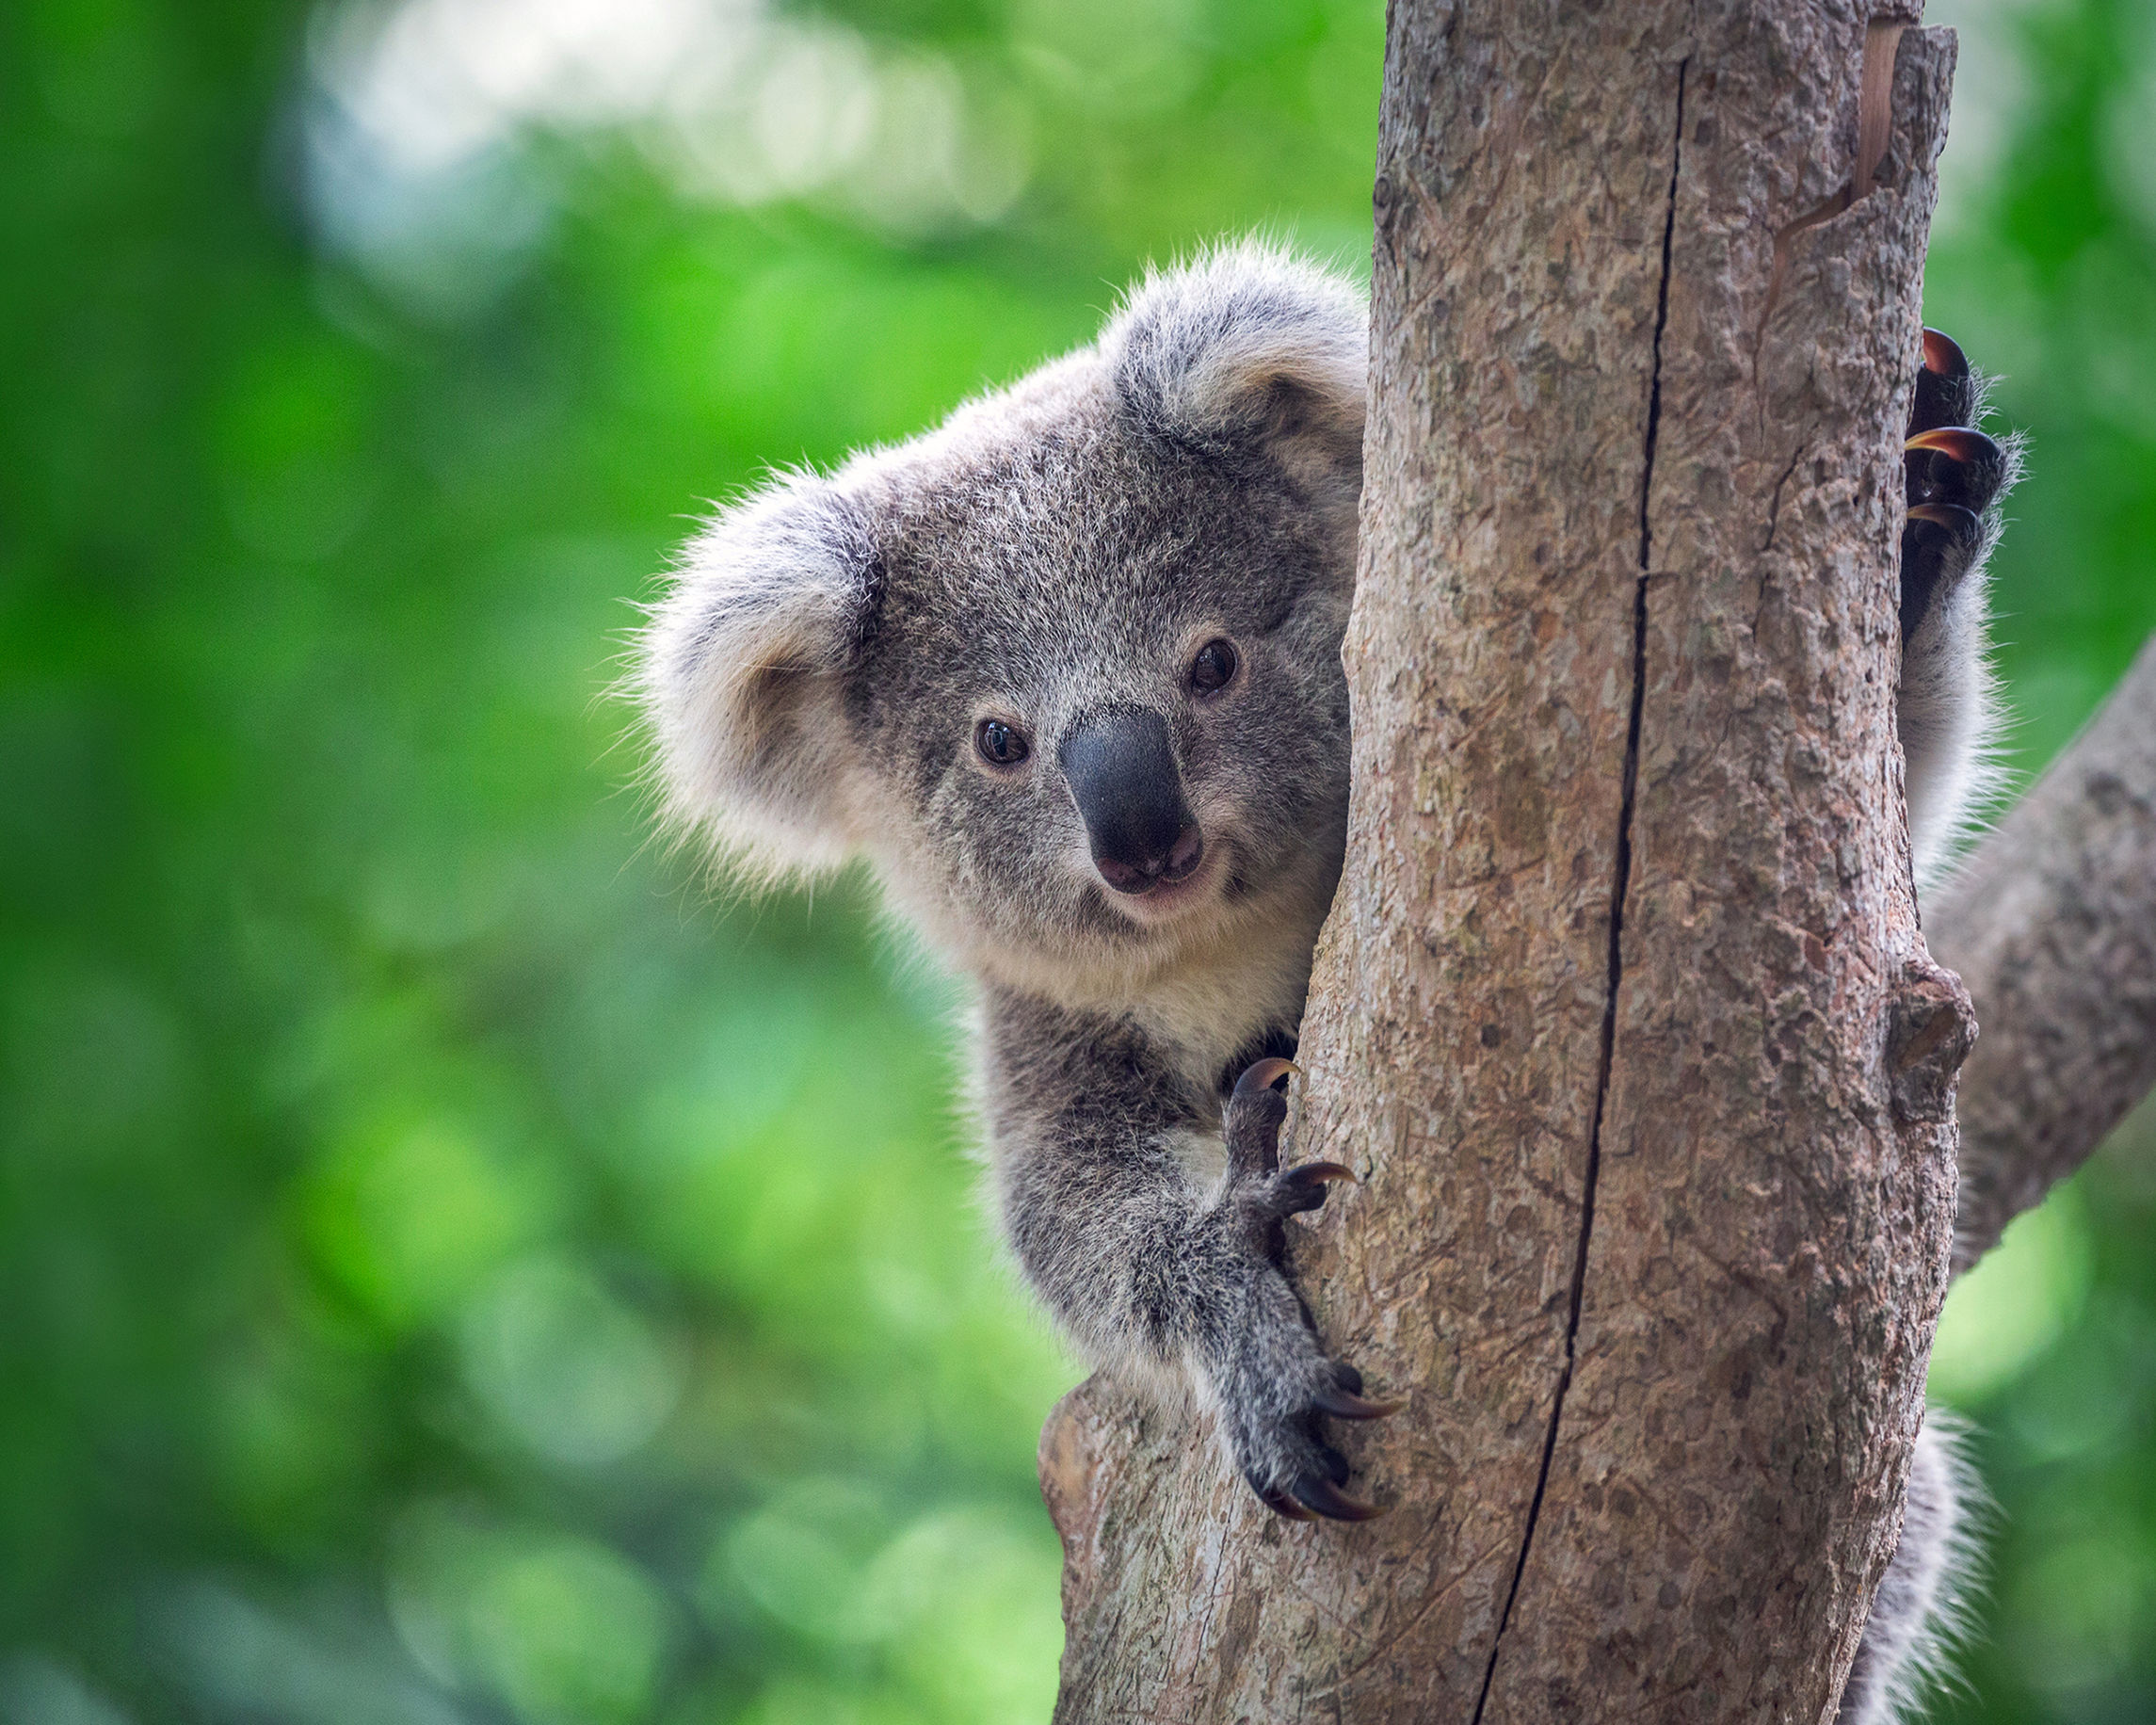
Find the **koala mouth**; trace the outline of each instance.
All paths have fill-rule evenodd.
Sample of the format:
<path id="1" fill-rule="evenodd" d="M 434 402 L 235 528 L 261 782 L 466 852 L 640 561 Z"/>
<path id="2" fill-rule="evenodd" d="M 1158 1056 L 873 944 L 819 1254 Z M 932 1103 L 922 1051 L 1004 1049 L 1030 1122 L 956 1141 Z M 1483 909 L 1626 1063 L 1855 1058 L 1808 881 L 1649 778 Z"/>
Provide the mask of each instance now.
<path id="1" fill-rule="evenodd" d="M 1202 834 L 1195 824 L 1185 825 L 1168 847 L 1137 851 L 1135 859 L 1096 847 L 1093 860 L 1096 871 L 1110 888 L 1127 897 L 1147 896 L 1193 877 L 1202 867 L 1205 848 Z"/>
<path id="2" fill-rule="evenodd" d="M 1216 895 L 1216 890 L 1224 873 L 1224 846 L 1207 846 L 1183 873 L 1166 873 L 1133 891 L 1113 887 L 1104 895 L 1117 911 L 1134 922 L 1149 926 L 1166 922 Z"/>

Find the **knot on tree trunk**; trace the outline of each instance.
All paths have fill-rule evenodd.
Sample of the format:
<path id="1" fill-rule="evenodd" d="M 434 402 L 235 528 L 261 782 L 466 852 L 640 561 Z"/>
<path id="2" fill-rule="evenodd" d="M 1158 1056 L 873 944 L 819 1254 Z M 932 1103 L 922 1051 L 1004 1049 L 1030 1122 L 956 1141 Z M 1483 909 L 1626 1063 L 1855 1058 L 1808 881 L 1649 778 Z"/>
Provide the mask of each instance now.
<path id="1" fill-rule="evenodd" d="M 1906 960 L 1889 1005 L 1887 1060 L 1893 1114 L 1902 1123 L 1939 1123 L 1951 1119 L 1955 1080 L 1977 1037 L 1977 1026 L 1971 996 L 1959 976 L 1938 964 L 1925 953 Z"/>
<path id="2" fill-rule="evenodd" d="M 1058 1400 L 1043 1427 L 1038 1450 L 1038 1472 L 1043 1498 L 1064 1547 L 1063 1603 L 1067 1620 L 1074 1620 L 1074 1610 L 1096 1590 L 1102 1559 L 1099 1538 L 1107 1487 L 1115 1470 L 1102 1467 L 1109 1451 L 1108 1429 L 1116 1421 L 1108 1404 L 1114 1397 L 1097 1375 L 1083 1381 Z"/>

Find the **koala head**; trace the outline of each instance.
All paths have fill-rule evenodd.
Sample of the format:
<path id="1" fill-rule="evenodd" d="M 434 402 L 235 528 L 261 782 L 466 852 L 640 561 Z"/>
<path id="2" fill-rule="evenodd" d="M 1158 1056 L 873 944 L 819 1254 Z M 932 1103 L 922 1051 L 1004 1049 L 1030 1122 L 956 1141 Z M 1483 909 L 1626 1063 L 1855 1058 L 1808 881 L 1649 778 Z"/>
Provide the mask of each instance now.
<path id="1" fill-rule="evenodd" d="M 718 516 L 690 546 L 643 639 L 640 683 L 670 808 L 766 879 L 866 857 L 894 905 L 961 964 L 1021 986 L 1050 987 L 1075 972 L 1129 978 L 1213 943 L 1295 917 L 1309 936 L 1328 901 L 1339 864 L 1347 792 L 1347 698 L 1339 653 L 1352 594 L 1364 399 L 1365 314 L 1354 289 L 1277 251 L 1247 244 L 1141 282 L 1093 345 L 960 410 L 935 432 L 853 459 L 832 476 L 787 476 Z"/>

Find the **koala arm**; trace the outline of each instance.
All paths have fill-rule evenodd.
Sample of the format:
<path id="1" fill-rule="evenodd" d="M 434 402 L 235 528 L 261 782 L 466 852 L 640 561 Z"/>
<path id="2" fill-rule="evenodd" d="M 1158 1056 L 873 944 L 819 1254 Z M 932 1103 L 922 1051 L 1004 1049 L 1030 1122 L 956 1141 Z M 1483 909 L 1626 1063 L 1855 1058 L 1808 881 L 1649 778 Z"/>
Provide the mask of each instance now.
<path id="1" fill-rule="evenodd" d="M 990 1150 L 1006 1234 L 1029 1281 L 1085 1353 L 1140 1379 L 1181 1377 L 1216 1411 L 1223 1446 L 1260 1497 L 1282 1514 L 1358 1519 L 1375 1511 L 1340 1492 L 1348 1464 L 1320 1435 L 1317 1417 L 1375 1418 L 1392 1409 L 1361 1398 L 1360 1374 L 1327 1357 L 1280 1262 L 1282 1218 L 1323 1202 L 1328 1182 L 1351 1177 L 1334 1163 L 1279 1169 L 1276 1144 L 1286 1104 L 1269 1086 L 1286 1068 L 1275 1060 L 1257 1064 L 1225 1103 L 1179 1073 L 1128 1024 L 1007 1000 L 988 1019 Z"/>

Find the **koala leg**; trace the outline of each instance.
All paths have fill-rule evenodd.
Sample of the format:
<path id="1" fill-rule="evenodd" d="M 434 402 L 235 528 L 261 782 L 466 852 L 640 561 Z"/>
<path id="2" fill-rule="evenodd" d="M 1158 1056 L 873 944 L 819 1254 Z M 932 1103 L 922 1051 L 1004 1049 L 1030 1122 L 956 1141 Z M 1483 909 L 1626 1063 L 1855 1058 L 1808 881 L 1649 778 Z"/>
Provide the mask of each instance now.
<path id="1" fill-rule="evenodd" d="M 1929 1681 L 1937 1675 L 1956 1636 L 1971 1557 L 1971 1504 L 1975 1501 L 1951 1427 L 1934 1411 L 1920 1431 L 1912 1461 L 1900 1541 L 1878 1589 L 1841 1704 L 1837 1725 L 1887 1725 L 1911 1717 Z"/>
<path id="2" fill-rule="evenodd" d="M 1986 660 L 1987 605 L 1981 570 L 2000 524 L 1991 508 L 2013 479 L 2019 458 L 2012 439 L 2003 446 L 1974 427 L 1982 411 L 1980 384 L 1955 343 L 1927 329 L 1904 458 L 1907 517 L 1902 539 L 1899 606 L 1903 647 L 1899 706 L 1912 832 L 1922 873 L 1939 862 L 1961 813 L 1983 779 L 1983 758 L 1991 725 Z"/>
<path id="3" fill-rule="evenodd" d="M 1350 1472 L 1346 1459 L 1323 1438 L 1320 1418 L 1373 1419 L 1396 1410 L 1363 1397 L 1360 1374 L 1328 1357 L 1282 1265 L 1285 1217 L 1321 1206 L 1330 1185 L 1353 1176 L 1337 1163 L 1279 1168 L 1277 1147 L 1286 1102 L 1269 1087 L 1285 1074 L 1286 1062 L 1266 1059 L 1245 1073 L 1225 1112 L 1228 1167 L 1215 1189 L 1201 1192 L 1168 1145 L 1148 1136 L 1099 1133 L 1073 1117 L 1000 1169 L 1009 1238 L 1027 1274 L 1061 1322 L 1097 1361 L 1149 1374 L 1182 1371 L 1216 1411 L 1222 1443 L 1252 1490 L 1273 1511 L 1292 1519 L 1363 1520 L 1377 1510 L 1341 1491 Z"/>

